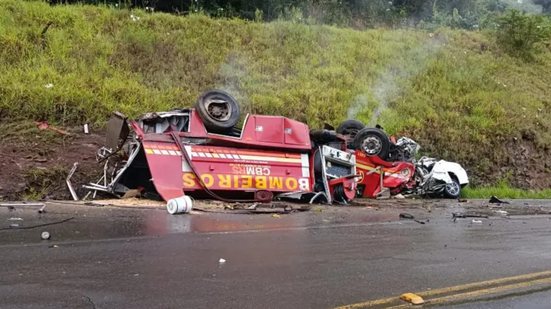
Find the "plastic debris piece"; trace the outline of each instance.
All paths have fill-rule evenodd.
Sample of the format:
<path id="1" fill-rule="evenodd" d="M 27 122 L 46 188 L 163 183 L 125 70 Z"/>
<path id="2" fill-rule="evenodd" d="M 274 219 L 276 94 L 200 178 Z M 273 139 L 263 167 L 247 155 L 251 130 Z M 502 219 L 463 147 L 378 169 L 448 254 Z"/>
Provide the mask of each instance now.
<path id="1" fill-rule="evenodd" d="M 23 221 L 23 219 L 19 217 L 13 217 L 8 219 L 10 221 Z"/>
<path id="2" fill-rule="evenodd" d="M 45 231 L 41 233 L 41 239 L 44 240 L 49 240 L 51 236 L 49 232 Z"/>
<path id="3" fill-rule="evenodd" d="M 220 258 L 219 261 L 220 264 L 222 264 L 226 262 L 226 260 L 222 258 Z"/>
<path id="4" fill-rule="evenodd" d="M 509 204 L 509 202 L 503 201 L 498 198 L 495 196 L 491 196 L 490 201 L 489 199 L 489 203 L 504 204 Z"/>
<path id="5" fill-rule="evenodd" d="M 275 218 L 279 218 L 282 217 L 278 214 L 272 214 L 272 217 Z"/>
<path id="6" fill-rule="evenodd" d="M 417 295 L 413 293 L 405 293 L 400 296 L 401 301 L 402 300 L 408 302 L 415 305 L 419 305 L 424 303 L 424 301 L 422 297 Z"/>
<path id="7" fill-rule="evenodd" d="M 496 213 L 503 216 L 507 216 L 508 214 L 508 212 L 503 210 L 495 210 L 495 214 Z"/>
<path id="8" fill-rule="evenodd" d="M 70 135 L 70 133 L 64 130 L 58 128 L 54 126 L 49 125 L 47 121 L 41 121 L 39 122 L 35 122 L 38 128 L 42 130 L 48 129 L 63 135 Z"/>
<path id="9" fill-rule="evenodd" d="M 473 219 L 472 222 L 473 223 L 477 224 L 481 224 L 483 222 L 480 220 Z"/>

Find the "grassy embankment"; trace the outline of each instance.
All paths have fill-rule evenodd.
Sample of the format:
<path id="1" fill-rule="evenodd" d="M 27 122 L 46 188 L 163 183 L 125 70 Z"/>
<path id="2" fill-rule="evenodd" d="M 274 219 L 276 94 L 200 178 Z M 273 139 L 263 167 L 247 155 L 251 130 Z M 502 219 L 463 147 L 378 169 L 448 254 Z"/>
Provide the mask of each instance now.
<path id="1" fill-rule="evenodd" d="M 507 185 L 503 186 L 481 187 L 470 188 L 472 187 L 467 187 L 462 193 L 462 198 L 474 198 L 487 199 L 492 196 L 496 196 L 500 198 L 511 199 L 547 199 L 551 198 L 551 189 L 533 190 L 529 190 L 516 188 Z"/>
<path id="2" fill-rule="evenodd" d="M 541 189 L 547 186 L 525 180 L 529 175 L 518 171 L 537 168 L 540 175 L 551 176 L 548 158 L 540 167 L 529 155 L 520 169 L 515 164 L 517 153 L 524 146 L 534 153 L 548 154 L 551 147 L 551 53 L 548 49 L 529 63 L 509 57 L 501 52 L 488 33 L 445 30 L 429 33 L 425 31 L 378 29 L 358 31 L 327 26 L 310 26 L 282 21 L 266 23 L 213 19 L 200 15 L 184 17 L 90 6 L 50 6 L 42 2 L 4 0 L 0 4 L 0 119 L 48 120 L 63 126 L 88 122 L 102 124 L 111 111 L 119 110 L 133 117 L 143 112 L 191 106 L 201 91 L 216 87 L 226 89 L 237 97 L 246 112 L 286 115 L 307 122 L 314 128 L 326 122 L 336 125 L 348 117 L 355 117 L 368 123 L 379 110 L 379 123 L 392 133 L 406 134 L 417 140 L 428 154 L 460 162 L 467 167 L 475 185 L 492 185 L 503 179 L 515 186 Z M 467 195 L 486 194 L 482 189 L 465 191 Z M 41 35 L 46 25 L 51 22 L 51 26 Z"/>

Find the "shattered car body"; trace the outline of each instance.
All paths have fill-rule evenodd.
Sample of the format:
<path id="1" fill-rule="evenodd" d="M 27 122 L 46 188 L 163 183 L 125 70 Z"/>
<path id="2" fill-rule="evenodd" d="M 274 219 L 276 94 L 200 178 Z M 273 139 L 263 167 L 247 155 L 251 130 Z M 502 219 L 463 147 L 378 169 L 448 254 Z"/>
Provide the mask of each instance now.
<path id="1" fill-rule="evenodd" d="M 455 198 L 459 197 L 461 188 L 466 186 L 469 182 L 467 174 L 463 167 L 457 163 L 443 160 L 438 160 L 434 158 L 423 157 L 416 162 L 416 175 L 417 189 L 419 194 L 440 194 L 450 198 Z"/>
<path id="2" fill-rule="evenodd" d="M 239 116 L 239 107 L 230 95 L 222 91 L 212 91 L 202 94 L 194 108 L 158 113 L 149 113 L 134 121 L 128 121 L 122 114 L 114 114 L 107 128 L 116 128 L 108 133 L 107 146 L 100 149 L 98 157 L 106 162 L 103 177 L 96 183 L 85 186 L 94 192 L 101 191 L 121 196 L 130 190 L 138 190 L 141 195 L 170 201 L 188 195 L 213 198 L 225 201 L 270 201 L 274 196 L 285 197 L 295 197 L 308 202 L 346 203 L 354 198 L 356 190 L 356 163 L 354 154 L 329 145 L 311 142 L 308 125 L 282 116 L 247 115 L 241 127 L 236 126 Z M 108 159 L 116 154 L 124 159 L 118 164 L 111 167 Z M 125 128 L 131 127 L 131 132 L 125 132 Z"/>

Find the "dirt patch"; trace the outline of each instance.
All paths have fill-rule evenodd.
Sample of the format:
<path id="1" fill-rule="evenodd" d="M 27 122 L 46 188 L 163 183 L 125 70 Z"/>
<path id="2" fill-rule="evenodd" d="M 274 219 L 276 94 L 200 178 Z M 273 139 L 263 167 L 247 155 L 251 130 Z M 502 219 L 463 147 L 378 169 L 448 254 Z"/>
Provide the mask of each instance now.
<path id="1" fill-rule="evenodd" d="M 94 132 L 90 134 L 83 134 L 82 127 L 68 128 L 54 127 L 69 133 L 65 134 L 48 128 L 39 129 L 36 123 L 27 121 L 0 124 L 0 130 L 2 134 L 2 140 L 0 144 L 0 151 L 2 158 L 0 165 L 0 200 L 28 200 L 51 199 L 71 199 L 70 194 L 65 184 L 65 178 L 75 162 L 80 163 L 72 181 L 77 189 L 83 184 L 98 176 L 100 169 L 95 160 L 95 151 L 103 144 L 104 138 L 102 132 Z"/>
<path id="2" fill-rule="evenodd" d="M 510 142 L 506 147 L 510 149 L 507 166 L 501 167 L 502 178 L 506 179 L 515 187 L 526 189 L 543 189 L 551 187 L 551 151 L 548 149 L 537 149 L 533 142 L 524 138 L 523 139 Z"/>

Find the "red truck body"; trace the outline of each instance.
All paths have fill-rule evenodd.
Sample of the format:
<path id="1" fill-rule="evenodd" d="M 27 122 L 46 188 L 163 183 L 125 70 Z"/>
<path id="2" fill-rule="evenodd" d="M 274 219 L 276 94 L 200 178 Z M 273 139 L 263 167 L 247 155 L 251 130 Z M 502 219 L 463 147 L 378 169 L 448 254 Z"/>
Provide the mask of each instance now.
<path id="1" fill-rule="evenodd" d="M 251 200 L 266 201 L 277 195 L 288 193 L 306 194 L 308 202 L 347 203 L 356 196 L 356 178 L 355 157 L 353 153 L 342 149 L 345 141 L 335 142 L 331 145 L 313 143 L 310 137 L 310 130 L 306 124 L 280 116 L 247 115 L 240 130 L 235 128 L 223 134 L 210 132 L 195 109 L 184 109 L 170 112 L 152 113 L 129 123 L 134 133 L 127 137 L 119 137 L 120 129 L 128 128 L 126 118 L 119 114 L 110 121 L 116 129 L 112 140 L 120 140 L 119 149 L 126 145 L 124 165 L 113 172 L 112 181 L 108 184 L 92 183 L 86 187 L 93 190 L 109 192 L 120 196 L 129 190 L 135 189 L 154 194 L 167 201 L 189 195 L 227 200 Z M 107 155 L 118 153 L 113 148 L 102 148 Z"/>

